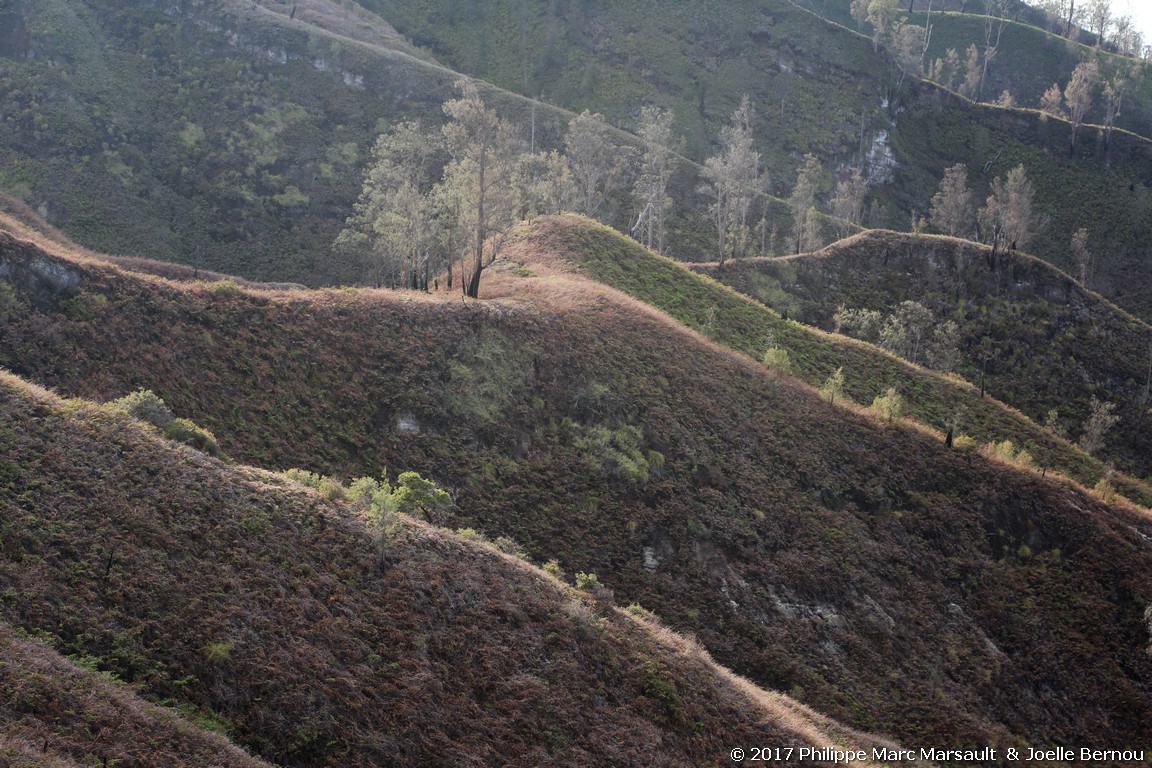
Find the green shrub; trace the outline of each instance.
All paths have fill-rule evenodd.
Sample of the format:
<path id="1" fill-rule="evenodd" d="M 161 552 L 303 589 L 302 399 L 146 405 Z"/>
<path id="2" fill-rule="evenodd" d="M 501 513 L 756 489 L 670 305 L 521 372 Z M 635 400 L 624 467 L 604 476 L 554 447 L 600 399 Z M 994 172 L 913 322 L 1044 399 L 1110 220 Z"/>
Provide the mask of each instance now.
<path id="1" fill-rule="evenodd" d="M 595 573 L 590 573 L 578 572 L 575 576 L 575 583 L 578 589 L 594 592 L 604 587 Z"/>
<path id="2" fill-rule="evenodd" d="M 792 369 L 791 362 L 788 350 L 774 346 L 767 349 L 762 356 L 762 363 L 774 371 L 787 374 L 791 373 Z"/>
<path id="3" fill-rule="evenodd" d="M 142 389 L 108 403 L 106 407 L 126 413 L 134 418 L 152 425 L 158 429 L 163 430 L 174 420 L 174 415 L 162 399 L 150 390 Z"/>
<path id="4" fill-rule="evenodd" d="M 284 475 L 290 479 L 301 484 L 315 489 L 319 488 L 321 482 L 324 478 L 320 475 L 303 469 L 293 468 L 284 471 Z"/>
<path id="5" fill-rule="evenodd" d="M 871 408 L 878 416 L 891 423 L 898 419 L 902 416 L 904 404 L 902 396 L 893 388 L 889 387 L 885 394 L 874 398 Z"/>
<path id="6" fill-rule="evenodd" d="M 1024 466 L 1030 466 L 1034 463 L 1031 455 L 1027 450 L 1017 449 L 1012 440 L 1005 440 L 1001 442 L 993 442 L 988 444 L 985 449 L 985 454 L 989 456 L 1006 462 Z"/>
<path id="7" fill-rule="evenodd" d="M 583 427 L 574 425 L 581 433 L 575 439 L 576 446 L 585 452 L 585 459 L 596 471 L 607 471 L 630 482 L 641 486 L 648 482 L 651 470 L 664 467 L 664 456 L 656 451 L 642 451 L 644 436 L 640 427 L 626 424 L 615 430 L 602 426 Z"/>
<path id="8" fill-rule="evenodd" d="M 564 572 L 560 565 L 559 561 L 555 559 L 551 559 L 545 563 L 542 567 L 543 570 L 555 578 L 560 579 L 564 579 Z"/>
<path id="9" fill-rule="evenodd" d="M 190 446 L 203 453 L 216 458 L 225 458 L 213 434 L 189 420 L 181 418 L 173 418 L 163 429 L 164 437 Z"/>
<path id="10" fill-rule="evenodd" d="M 448 493 L 414 471 L 401 473 L 397 480 L 397 485 L 392 494 L 397 510 L 402 513 L 430 520 L 434 522 L 434 518 L 451 507 L 453 502 Z"/>
<path id="11" fill-rule="evenodd" d="M 843 396 L 845 385 L 845 377 L 843 371 L 843 367 L 839 367 L 827 379 L 820 389 L 821 396 L 827 399 L 830 403 L 834 404 L 836 399 Z"/>
<path id="12" fill-rule="evenodd" d="M 960 434 L 955 436 L 953 443 L 953 447 L 957 450 L 971 451 L 976 449 L 977 445 L 976 441 L 968 435 Z"/>
<path id="13" fill-rule="evenodd" d="M 521 559 L 527 559 L 527 555 L 516 541 L 506 536 L 500 536 L 493 542 L 495 547 L 504 553 L 512 555 Z"/>
<path id="14" fill-rule="evenodd" d="M 329 500 L 344 500 L 346 497 L 346 490 L 342 483 L 334 477 L 326 476 L 321 479 L 317 489 L 322 497 Z"/>
<path id="15" fill-rule="evenodd" d="M 1093 490 L 1101 499 L 1107 503 L 1111 503 L 1115 501 L 1118 495 L 1115 487 L 1107 473 L 1095 484 Z"/>
<path id="16" fill-rule="evenodd" d="M 211 663 L 216 664 L 222 663 L 227 661 L 231 658 L 232 648 L 231 643 L 225 642 L 212 642 L 205 645 L 203 649 L 204 658 Z"/>
<path id="17" fill-rule="evenodd" d="M 465 540 L 468 541 L 480 543 L 490 543 L 487 537 L 482 533 L 470 528 L 460 528 L 455 531 L 456 535 Z"/>

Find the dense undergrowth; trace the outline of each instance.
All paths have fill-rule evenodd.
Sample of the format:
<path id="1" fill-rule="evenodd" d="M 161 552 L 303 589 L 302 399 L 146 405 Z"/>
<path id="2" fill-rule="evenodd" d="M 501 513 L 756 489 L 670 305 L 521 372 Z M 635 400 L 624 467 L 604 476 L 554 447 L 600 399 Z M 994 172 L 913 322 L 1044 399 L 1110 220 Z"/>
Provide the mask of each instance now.
<path id="1" fill-rule="evenodd" d="M 838 369 L 843 368 L 845 395 L 865 406 L 892 387 L 906 400 L 906 415 L 944 434 L 951 425 L 955 431 L 985 443 L 1009 440 L 1030 452 L 1040 467 L 1059 471 L 1092 488 L 1106 472 L 1103 464 L 1004 404 L 981 396 L 971 384 L 911 365 L 872 346 L 804 326 L 709 279 L 694 274 L 680 264 L 659 257 L 607 229 L 589 226 L 572 219 L 551 221 L 537 233 L 548 246 L 578 266 L 583 272 L 663 311 L 706 336 L 758 360 L 772 347 L 788 350 L 790 372 L 818 388 Z M 1140 504 L 1152 503 L 1152 493 L 1146 485 L 1122 478 L 1124 489 Z M 732 269 L 739 272 L 744 268 L 737 262 Z"/>
<path id="2" fill-rule="evenodd" d="M 87 765 L 114 765 L 126 768 L 207 768 L 225 765 L 240 768 L 269 768 L 269 764 L 248 755 L 202 725 L 220 726 L 204 719 L 197 725 L 174 710 L 145 702 L 129 687 L 93 669 L 101 662 L 87 655 L 76 662 L 66 660 L 44 643 L 0 624 L 0 763 L 11 768 L 76 768 Z M 5 594 L 5 601 L 14 599 L 13 594 Z"/>
<path id="3" fill-rule="evenodd" d="M 713 265 L 694 268 L 805 324 L 833 331 L 835 314 L 840 307 L 891 312 L 903 301 L 917 301 L 933 312 L 936 322 L 955 321 L 959 327 L 958 349 L 962 359 L 955 372 L 977 386 L 984 372 L 987 389 L 993 396 L 1020 409 L 1038 424 L 1056 410 L 1054 428 L 1078 439 L 1090 414 L 1092 397 L 1115 404 L 1120 421 L 1108 436 L 1103 456 L 1141 477 L 1152 477 L 1152 447 L 1147 432 L 1147 387 L 1152 353 L 1152 328 L 1077 285 L 1071 277 L 1034 258 L 1011 251 L 992 257 L 987 248 L 951 239 L 875 232 L 836 244 L 818 253 L 782 259 L 749 260 L 727 264 L 722 271 Z"/>
<path id="4" fill-rule="evenodd" d="M 698 639 L 715 657 L 759 683 L 785 691 L 852 726 L 930 744 L 1145 743 L 1149 735 L 1146 607 L 1152 600 L 1147 518 L 1058 482 L 944 447 L 939 437 L 831 406 L 794 380 L 775 377 L 741 355 L 719 347 L 623 294 L 556 271 L 557 260 L 588 250 L 586 269 L 611 254 L 640 258 L 632 246 L 590 223 L 544 220 L 514 253 L 523 268 L 493 272 L 486 302 L 367 291 L 251 292 L 226 283 L 182 286 L 88 262 L 55 258 L 29 244 L 3 243 L 12 307 L 0 324 L 0 364 L 64 393 L 108 400 L 138 388 L 153 389 L 178 413 L 208 427 L 234 458 L 268 467 L 302 467 L 347 478 L 407 468 L 437 481 L 452 493 L 456 506 L 444 524 L 513 540 L 537 563 L 554 559 L 569 574 L 595 574 L 621 604 L 637 601 Z M 313 547 L 309 526 L 265 505 L 217 528 L 203 529 L 201 518 L 170 510 L 163 519 L 188 530 L 173 547 L 209 547 L 223 558 L 258 556 L 264 568 Z M 233 658 L 263 669 L 236 638 L 233 607 L 219 617 L 195 614 L 207 629 L 192 648 L 183 630 L 159 628 L 155 644 L 198 659 L 196 696 L 231 720 L 247 723 L 251 702 L 214 688 L 204 643 L 233 643 Z M 439 592 L 411 588 L 413 583 L 450 583 L 461 556 L 446 543 L 434 575 L 418 574 L 379 585 L 414 605 L 411 621 L 433 621 Z M 173 488 L 192 496 L 192 510 L 207 505 L 174 467 L 123 512 L 144 536 L 160 536 L 151 508 L 168 509 Z M 355 576 L 324 552 L 284 584 L 320 595 Z M 7 469 L 9 498 L 34 500 L 53 491 L 34 468 L 59 459 L 51 449 Z M 737 298 L 758 345 L 766 328 L 787 344 L 802 331 Z M 111 543 L 88 538 L 67 557 L 106 563 Z M 416 627 L 395 642 L 400 663 L 422 664 Z M 268 574 L 252 587 L 226 594 L 228 607 L 252 596 L 281 594 Z M 305 537 L 291 555 L 269 551 L 268 530 Z M 802 367 L 839 353 L 812 343 L 795 347 Z M 668 262 L 687 282 L 735 299 L 735 295 Z M 868 352 L 877 362 L 846 366 L 880 376 L 896 363 Z M 468 645 L 483 640 L 454 625 L 442 642 Z M 96 637 L 102 658 L 117 658 L 111 628 Z M 74 489 L 75 510 L 101 501 L 86 486 Z M 716 333 L 739 327 L 716 301 Z M 25 532 L 11 540 L 41 549 L 37 534 Z M 242 536 L 246 524 L 266 533 L 255 540 Z M 56 627 L 46 613 L 25 623 Z M 507 634 L 491 642 L 512 646 L 523 641 Z M 305 750 L 304 732 L 284 742 Z M 105 610 L 95 591 L 88 611 Z M 653 286 L 672 278 L 654 271 Z"/>
<path id="5" fill-rule="evenodd" d="M 169 703 L 280 766 L 426 765 L 458 761 L 488 765 L 617 765 L 643 759 L 670 765 L 727 765 L 732 742 L 753 743 L 766 737 L 787 746 L 878 743 L 732 678 L 691 644 L 561 584 L 522 562 L 409 519 L 381 561 L 362 520 L 350 505 L 329 501 L 282 475 L 227 465 L 164 442 L 118 408 L 59 400 L 7 374 L 0 376 L 0 426 L 6 447 L 0 484 L 0 527 L 5 557 L 0 562 L 0 616 L 153 698 Z M 104 682 L 93 685 L 41 648 L 35 665 L 0 669 L 8 734 L 65 752 L 129 695 Z M 137 749 L 197 765 L 194 749 L 224 745 L 196 734 L 171 735 L 177 719 L 137 701 L 123 723 L 140 729 Z M 141 765 L 108 731 L 100 731 L 82 758 Z M 10 656 L 31 651 L 6 631 L 0 635 Z M 25 712 L 53 722 L 49 731 L 28 720 L 13 726 L 11 718 Z M 45 665 L 55 668 L 55 681 L 39 679 Z M 228 765 L 258 764 L 231 756 Z"/>

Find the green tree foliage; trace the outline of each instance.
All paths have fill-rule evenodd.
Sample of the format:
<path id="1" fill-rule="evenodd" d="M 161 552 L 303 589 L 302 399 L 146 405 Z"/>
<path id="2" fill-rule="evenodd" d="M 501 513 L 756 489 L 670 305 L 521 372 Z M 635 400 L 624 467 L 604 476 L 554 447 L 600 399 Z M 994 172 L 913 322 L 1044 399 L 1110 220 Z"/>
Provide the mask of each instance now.
<path id="1" fill-rule="evenodd" d="M 834 404 L 837 398 L 843 396 L 845 385 L 845 379 L 842 366 L 835 370 L 820 388 L 820 392 L 823 397 L 828 399 L 829 403 Z"/>
<path id="2" fill-rule="evenodd" d="M 1115 404 L 1101 401 L 1094 397 L 1090 400 L 1090 413 L 1084 425 L 1083 432 L 1078 442 L 1078 446 L 1087 453 L 1094 454 L 1100 451 L 1105 446 L 1107 436 L 1119 421 L 1119 417 L 1114 412 Z"/>
<path id="3" fill-rule="evenodd" d="M 931 223 L 942 232 L 953 237 L 970 237 L 973 228 L 974 216 L 971 190 L 968 186 L 968 168 L 962 162 L 947 168 L 938 191 L 931 200 L 930 217 Z"/>
<path id="4" fill-rule="evenodd" d="M 365 249 L 371 252 L 376 269 L 375 284 L 410 288 L 427 288 L 433 268 L 439 269 L 444 265 L 434 260 L 437 231 L 436 211 L 430 193 L 443 163 L 443 144 L 438 133 L 430 133 L 418 121 L 400 123 L 377 138 L 358 202 L 336 242 L 340 250 Z"/>
<path id="5" fill-rule="evenodd" d="M 564 140 L 567 158 L 576 191 L 576 211 L 596 219 L 605 215 L 604 204 L 616 188 L 627 166 L 627 155 L 624 149 L 611 140 L 609 129 L 602 115 L 586 110 L 571 120 Z"/>
<path id="6" fill-rule="evenodd" d="M 513 182 L 521 144 L 512 125 L 486 106 L 475 83 L 467 79 L 456 82 L 462 97 L 445 102 L 443 109 L 450 120 L 443 128 L 444 141 L 451 160 L 445 168 L 442 183 L 447 191 L 443 198 L 451 201 L 458 231 L 466 235 L 461 253 L 461 282 L 465 296 L 478 298 L 482 270 L 496 258 L 498 243 L 488 241 L 493 235 L 505 232 L 515 220 L 517 211 Z"/>
<path id="7" fill-rule="evenodd" d="M 902 302 L 888 316 L 876 310 L 839 308 L 833 318 L 834 330 L 877 345 L 911 362 L 925 364 L 937 370 L 952 371 L 959 362 L 959 326 L 952 320 L 938 322 L 931 311 L 921 303 L 911 300 Z"/>
<path id="8" fill-rule="evenodd" d="M 871 408 L 879 417 L 885 419 L 888 423 L 892 423 L 903 416 L 904 402 L 902 396 L 897 392 L 895 388 L 888 388 L 884 394 L 876 396 L 873 401 Z"/>
<path id="9" fill-rule="evenodd" d="M 793 216 L 793 236 L 796 254 L 814 247 L 813 232 L 809 222 L 816 216 L 815 207 L 816 198 L 824 185 L 824 169 L 817 157 L 810 153 L 804 156 L 804 162 L 798 172 L 797 181 L 788 200 L 788 204 Z"/>
<path id="10" fill-rule="evenodd" d="M 673 118 L 672 112 L 653 106 L 642 107 L 637 133 L 643 143 L 643 152 L 634 188 L 634 197 L 639 208 L 639 213 L 632 231 L 647 247 L 663 254 L 666 244 L 666 223 L 673 202 L 667 191 L 673 168 L 673 154 L 675 143 L 672 130 Z"/>
<path id="11" fill-rule="evenodd" d="M 703 174 L 705 182 L 701 189 L 710 199 L 709 211 L 716 234 L 718 261 L 722 266 L 728 257 L 737 258 L 746 255 L 751 236 L 747 220 L 752 202 L 767 186 L 767 177 L 760 167 L 761 154 L 753 149 L 753 125 L 754 115 L 749 96 L 744 96 L 731 121 L 721 132 L 721 154 L 706 159 Z"/>
<path id="12" fill-rule="evenodd" d="M 978 216 L 982 239 L 995 247 L 1009 246 L 1021 249 L 1025 249 L 1038 226 L 1033 213 L 1034 190 L 1023 166 L 1019 165 L 1011 170 L 1005 180 L 998 176 L 992 182 L 990 195 Z"/>

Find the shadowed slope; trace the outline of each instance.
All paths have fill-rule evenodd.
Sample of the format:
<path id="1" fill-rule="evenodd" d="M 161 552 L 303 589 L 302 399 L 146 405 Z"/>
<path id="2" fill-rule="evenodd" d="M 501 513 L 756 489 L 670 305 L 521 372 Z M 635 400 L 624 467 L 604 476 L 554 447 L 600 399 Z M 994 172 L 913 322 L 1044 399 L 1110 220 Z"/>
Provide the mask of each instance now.
<path id="1" fill-rule="evenodd" d="M 526 239 L 525 260 L 537 260 L 541 251 L 550 252 L 548 258 L 560 271 L 573 264 L 593 279 L 600 280 L 660 309 L 712 339 L 758 360 L 773 345 L 788 350 L 793 373 L 817 388 L 839 367 L 843 368 L 846 395 L 866 405 L 893 386 L 904 396 L 907 414 L 943 434 L 949 422 L 959 421 L 959 430 L 985 443 L 1010 439 L 1031 452 L 1041 467 L 1052 468 L 1092 487 L 1104 472 L 1102 464 L 1001 402 L 981 397 L 973 385 L 910 364 L 873 346 L 803 326 L 711 280 L 696 276 L 685 266 L 656 255 L 605 227 L 590 226 L 574 216 L 541 221 Z M 1127 478 L 1121 478 L 1126 493 L 1142 504 L 1152 503 L 1152 488 Z M 516 240 L 506 247 L 512 259 L 518 257 Z"/>
<path id="2" fill-rule="evenodd" d="M 557 760 L 572 765 L 615 765 L 654 760 L 662 765 L 724 765 L 732 745 L 770 742 L 790 746 L 828 746 L 848 740 L 864 747 L 883 743 L 845 729 L 789 701 L 764 693 L 715 668 L 705 652 L 655 626 L 600 605 L 520 561 L 411 520 L 380 563 L 359 515 L 345 505 L 328 502 L 279 475 L 225 465 L 162 440 L 128 417 L 83 402 L 59 400 L 0 373 L 0 427 L 5 438 L 0 514 L 6 558 L 0 563 L 0 581 L 8 585 L 0 615 L 18 626 L 53 635 L 63 650 L 91 656 L 149 694 L 214 712 L 236 739 L 281 765 L 424 765 L 429 764 L 536 765 Z M 93 698 L 116 705 L 115 691 L 95 690 Z M 69 692 L 56 691 L 55 706 L 69 707 Z"/>
<path id="3" fill-rule="evenodd" d="M 759 683 L 790 692 L 842 723 L 895 736 L 912 745 L 1141 744 L 1152 738 L 1145 611 L 1152 598 L 1152 523 L 1126 508 L 1106 505 L 1080 490 L 943 447 L 938 438 L 826 404 L 796 380 L 775 377 L 742 354 L 717 346 L 647 305 L 564 271 L 569 258 L 623 257 L 621 268 L 645 254 L 609 232 L 575 219 L 539 221 L 508 252 L 524 264 L 492 270 L 487 302 L 364 291 L 254 293 L 231 286 L 187 287 L 59 258 L 14 242 L 3 251 L 14 303 L 0 327 L 3 364 L 69 393 L 108 398 L 140 385 L 155 389 L 177 412 L 211 428 L 228 454 L 269 467 L 298 466 L 353 476 L 384 468 L 413 468 L 453 489 L 458 507 L 447 522 L 514 538 L 538 561 L 557 558 L 568 572 L 595 572 L 623 604 L 635 600 L 697 638 L 717 659 Z M 770 317 L 768 311 L 669 262 L 685 278 Z M 419 611 L 442 604 L 433 589 Z M 816 360 L 834 354 L 812 346 Z M 229 634 L 227 623 L 207 634 Z"/>
<path id="4" fill-rule="evenodd" d="M 223 766 L 238 768 L 270 768 L 269 764 L 247 755 L 220 736 L 197 728 L 171 711 L 145 702 L 130 690 L 66 660 L 42 644 L 25 639 L 7 627 L 0 624 L 0 764 L 14 768 L 65 768 L 84 765 L 115 765 L 124 768 L 183 768 Z"/>
<path id="5" fill-rule="evenodd" d="M 1152 476 L 1152 443 L 1149 439 L 1146 389 L 1152 358 L 1152 327 L 1076 284 L 1071 277 L 1040 260 L 1012 251 L 992 257 L 987 247 L 948 238 L 871 232 L 838 243 L 817 253 L 779 259 L 753 259 L 732 263 L 721 270 L 710 264 L 692 268 L 803 322 L 831 331 L 837 307 L 876 309 L 889 314 L 901 301 L 916 300 L 932 310 L 938 320 L 954 320 L 960 325 L 962 362 L 957 373 L 978 383 L 984 356 L 988 354 L 987 389 L 1041 423 L 1050 409 L 1059 409 L 1060 421 L 1078 438 L 1093 396 L 1115 404 L 1122 421 L 1109 437 L 1111 445 L 1104 455 L 1143 476 Z"/>

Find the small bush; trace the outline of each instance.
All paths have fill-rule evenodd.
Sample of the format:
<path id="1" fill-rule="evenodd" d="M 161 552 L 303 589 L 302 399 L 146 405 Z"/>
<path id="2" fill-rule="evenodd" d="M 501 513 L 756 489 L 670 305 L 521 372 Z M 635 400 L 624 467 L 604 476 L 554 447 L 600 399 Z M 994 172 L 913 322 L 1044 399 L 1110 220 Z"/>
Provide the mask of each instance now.
<path id="1" fill-rule="evenodd" d="M 1108 474 L 1105 474 L 1094 486 L 1093 490 L 1105 503 L 1112 503 L 1116 500 L 1118 493 Z"/>
<path id="2" fill-rule="evenodd" d="M 493 542 L 495 547 L 504 553 L 512 555 L 521 559 L 527 559 L 528 556 L 521 546 L 514 540 L 505 536 L 500 536 Z"/>
<path id="3" fill-rule="evenodd" d="M 303 485 L 310 487 L 314 489 L 318 489 L 321 482 L 324 478 L 320 475 L 303 469 L 292 468 L 284 471 L 283 474 L 290 479 Z"/>
<path id="4" fill-rule="evenodd" d="M 190 446 L 203 453 L 216 458 L 225 458 L 213 434 L 189 420 L 181 418 L 174 418 L 163 429 L 164 437 Z"/>
<path id="5" fill-rule="evenodd" d="M 542 567 L 543 570 L 555 578 L 559 579 L 563 579 L 565 574 L 558 560 L 553 559 L 546 562 Z"/>
<path id="6" fill-rule="evenodd" d="M 346 497 L 346 490 L 342 483 L 337 479 L 333 477 L 323 477 L 317 487 L 318 491 L 323 498 L 330 500 L 344 500 Z"/>
<path id="7" fill-rule="evenodd" d="M 971 451 L 977 449 L 977 444 L 975 440 L 969 436 L 964 434 L 959 434 L 954 437 L 953 444 L 954 449 L 958 450 Z"/>
<path id="8" fill-rule="evenodd" d="M 878 396 L 874 399 L 871 408 L 878 416 L 891 423 L 898 419 L 902 416 L 904 404 L 902 396 L 893 388 L 890 387 L 884 395 Z"/>
<path id="9" fill-rule="evenodd" d="M 460 528 L 455 531 L 456 535 L 465 540 L 480 543 L 490 543 L 487 537 L 482 533 L 470 528 Z"/>
<path id="10" fill-rule="evenodd" d="M 575 576 L 575 583 L 578 589 L 589 591 L 595 591 L 603 587 L 596 574 L 590 573 L 578 572 Z"/>
<path id="11" fill-rule="evenodd" d="M 109 408 L 127 413 L 134 418 L 152 425 L 158 429 L 163 430 L 174 420 L 174 415 L 162 399 L 150 390 L 142 389 L 108 403 Z"/>
<path id="12" fill-rule="evenodd" d="M 763 364 L 775 371 L 787 374 L 791 373 L 792 368 L 788 350 L 778 347 L 773 346 L 766 350 L 762 357 Z"/>
<path id="13" fill-rule="evenodd" d="M 202 651 L 205 659 L 209 662 L 215 664 L 223 663 L 231 659 L 232 645 L 227 642 L 212 642 L 205 645 Z"/>
<path id="14" fill-rule="evenodd" d="M 1000 442 L 989 443 L 984 450 L 985 455 L 1006 462 L 1022 466 L 1032 466 L 1033 458 L 1028 451 L 1017 448 L 1011 439 Z"/>
<path id="15" fill-rule="evenodd" d="M 827 399 L 830 403 L 834 404 L 837 398 L 843 397 L 845 385 L 845 377 L 843 371 L 843 367 L 838 367 L 834 373 L 830 375 L 820 389 L 821 396 Z"/>

